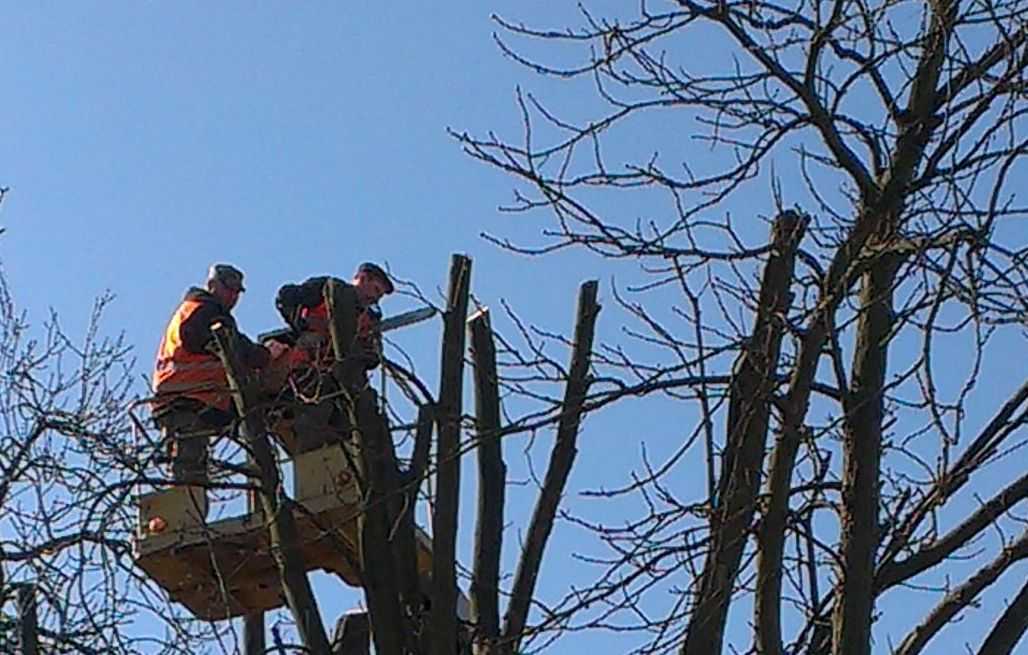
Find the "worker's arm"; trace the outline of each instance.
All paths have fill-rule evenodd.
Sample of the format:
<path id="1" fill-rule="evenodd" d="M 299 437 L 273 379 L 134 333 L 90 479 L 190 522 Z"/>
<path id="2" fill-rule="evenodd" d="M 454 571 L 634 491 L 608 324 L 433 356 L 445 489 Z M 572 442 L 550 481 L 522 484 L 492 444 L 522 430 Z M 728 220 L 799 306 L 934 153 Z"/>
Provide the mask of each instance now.
<path id="1" fill-rule="evenodd" d="M 186 350 L 195 354 L 210 354 L 210 345 L 213 341 L 211 326 L 217 323 L 222 323 L 229 326 L 238 333 L 234 319 L 215 303 L 206 303 L 200 307 L 185 321 L 180 325 L 180 337 Z M 239 333 L 238 348 L 244 364 L 250 368 L 264 368 L 270 360 L 270 354 L 266 347 L 254 343 L 246 336 Z"/>
<path id="2" fill-rule="evenodd" d="M 195 354 L 203 354 L 208 353 L 207 346 L 213 339 L 210 326 L 217 322 L 227 322 L 233 325 L 231 317 L 226 317 L 224 310 L 218 305 L 212 302 L 206 302 L 195 311 L 180 326 L 180 337 L 186 351 Z"/>
<path id="3" fill-rule="evenodd" d="M 379 325 L 381 321 L 381 313 L 373 308 L 368 308 L 361 313 L 358 319 L 358 325 L 356 339 L 356 354 L 363 362 L 366 370 L 372 370 L 380 365 L 382 346 Z"/>
<path id="4" fill-rule="evenodd" d="M 298 285 L 291 284 L 283 285 L 279 290 L 276 297 L 276 306 L 282 317 L 290 326 L 297 327 L 296 323 L 301 308 L 314 308 L 322 302 L 324 285 L 329 278 L 325 276 L 311 278 Z"/>
<path id="5" fill-rule="evenodd" d="M 239 333 L 237 345 L 244 364 L 251 369 L 256 369 L 265 368 L 270 361 L 271 356 L 269 349 L 262 345 L 256 344 L 245 335 Z"/>

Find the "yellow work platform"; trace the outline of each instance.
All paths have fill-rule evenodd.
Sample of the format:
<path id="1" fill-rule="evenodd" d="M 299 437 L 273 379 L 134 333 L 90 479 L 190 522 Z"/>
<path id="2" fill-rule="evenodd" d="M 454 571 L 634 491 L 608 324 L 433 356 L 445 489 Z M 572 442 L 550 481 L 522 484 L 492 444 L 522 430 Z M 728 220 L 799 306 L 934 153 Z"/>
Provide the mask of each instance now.
<path id="1" fill-rule="evenodd" d="M 206 514 L 206 500 L 203 488 L 180 486 L 142 495 L 139 500 L 139 524 L 134 541 L 134 561 L 177 602 L 188 608 L 199 619 L 220 620 L 284 606 L 278 569 L 268 547 L 268 532 L 258 512 L 208 523 L 203 518 Z M 324 570 L 336 574 L 351 586 L 361 586 L 357 542 L 358 495 L 342 446 L 332 445 L 294 457 L 295 507 L 294 512 L 301 551 L 306 570 Z M 426 533 L 417 530 L 419 572 L 426 576 L 431 566 L 431 545 Z"/>

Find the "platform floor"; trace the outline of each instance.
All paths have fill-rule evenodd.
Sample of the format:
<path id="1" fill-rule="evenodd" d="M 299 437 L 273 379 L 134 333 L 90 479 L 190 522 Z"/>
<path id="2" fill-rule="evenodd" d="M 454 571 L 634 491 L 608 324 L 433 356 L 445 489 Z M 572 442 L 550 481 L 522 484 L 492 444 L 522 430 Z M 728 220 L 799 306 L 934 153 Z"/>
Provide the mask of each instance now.
<path id="1" fill-rule="evenodd" d="M 198 619 L 220 620 L 279 607 L 284 604 L 277 567 L 268 547 L 268 534 L 258 513 L 221 520 L 204 525 L 154 534 L 139 534 L 134 541 L 135 563 L 170 594 L 171 598 L 187 607 Z M 303 500 L 304 509 L 293 510 L 306 570 L 320 569 L 336 574 L 351 586 L 361 586 L 357 554 L 357 507 L 340 503 L 334 496 Z"/>

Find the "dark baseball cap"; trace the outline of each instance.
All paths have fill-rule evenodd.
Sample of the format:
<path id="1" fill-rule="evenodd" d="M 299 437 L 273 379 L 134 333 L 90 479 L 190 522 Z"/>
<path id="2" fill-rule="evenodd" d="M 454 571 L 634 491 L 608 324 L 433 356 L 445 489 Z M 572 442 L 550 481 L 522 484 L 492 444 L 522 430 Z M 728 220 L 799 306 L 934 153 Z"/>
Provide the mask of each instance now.
<path id="1" fill-rule="evenodd" d="M 385 270 L 376 264 L 369 262 L 364 262 L 357 268 L 357 273 L 367 273 L 375 275 L 383 281 L 385 285 L 385 293 L 390 295 L 394 290 L 394 286 Z"/>
<path id="2" fill-rule="evenodd" d="M 245 291 L 243 284 L 243 274 L 240 270 L 229 264 L 213 264 L 210 268 L 208 274 L 208 280 L 218 280 L 230 288 L 240 291 Z"/>

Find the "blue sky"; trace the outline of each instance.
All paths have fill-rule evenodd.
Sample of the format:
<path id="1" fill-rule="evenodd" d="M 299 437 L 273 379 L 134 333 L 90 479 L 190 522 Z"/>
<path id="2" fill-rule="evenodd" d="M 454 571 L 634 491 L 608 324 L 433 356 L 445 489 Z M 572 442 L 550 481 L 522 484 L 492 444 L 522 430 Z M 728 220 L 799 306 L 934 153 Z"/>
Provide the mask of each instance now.
<path id="1" fill-rule="evenodd" d="M 465 2 L 389 6 L 373 3 L 252 6 L 228 3 L 11 6 L 6 19 L 11 35 L 0 44 L 8 96 L 0 109 L 0 181 L 11 189 L 0 215 L 6 231 L 0 241 L 0 258 L 19 304 L 38 322 L 54 307 L 70 334 L 82 330 L 95 297 L 110 289 L 116 296 L 104 323 L 111 334 L 123 330 L 138 356 L 141 393 L 162 329 L 185 288 L 201 281 L 211 261 L 228 261 L 245 270 L 247 291 L 236 312 L 242 328 L 252 334 L 280 325 L 272 301 L 278 285 L 327 272 L 345 277 L 364 259 L 380 261 L 439 302 L 452 252 L 466 253 L 474 259 L 474 294 L 497 309 L 502 297 L 532 321 L 560 330 L 569 330 L 577 288 L 590 271 L 502 254 L 478 236 L 511 221 L 498 216 L 495 206 L 511 197 L 511 182 L 464 157 L 445 128 L 506 131 L 513 135 L 520 122 L 512 99 L 522 72 L 494 49 L 489 13 L 502 7 Z M 397 339 L 413 354 L 429 384 L 436 386 L 438 324 Z M 339 612 L 359 602 L 359 595 L 325 576 L 315 575 L 329 627 Z M 473 459 L 465 469 L 467 508 L 473 508 Z M 407 298 L 383 303 L 387 314 L 414 306 Z M 511 454 L 512 473 L 524 476 L 517 448 Z M 524 498 L 514 510 L 522 521 L 531 507 Z M 470 552 L 470 529 L 461 536 L 464 556 Z"/>
<path id="2" fill-rule="evenodd" d="M 609 266 L 573 251 L 553 258 L 529 259 L 502 252 L 478 236 L 483 231 L 535 241 L 544 221 L 497 213 L 497 205 L 511 200 L 512 182 L 464 156 L 445 128 L 521 138 L 514 88 L 543 92 L 571 116 L 589 116 L 592 97 L 531 74 L 502 56 L 492 41 L 491 12 L 558 25 L 573 11 L 572 3 L 459 1 L 438 3 L 244 3 L 13 4 L 5 8 L 5 37 L 0 43 L 5 92 L 0 114 L 0 183 L 12 189 L 0 213 L 0 258 L 19 304 L 38 320 L 52 306 L 71 332 L 83 327 L 94 298 L 109 289 L 117 296 L 105 320 L 109 332 L 124 331 L 139 360 L 139 374 L 148 374 L 160 333 L 184 288 L 201 281 L 211 261 L 229 261 L 247 272 L 247 292 L 236 312 L 243 330 L 254 333 L 279 326 L 272 299 L 279 285 L 323 273 L 347 276 L 361 260 L 380 261 L 439 301 L 451 253 L 463 252 L 474 258 L 473 293 L 495 309 L 503 298 L 528 320 L 552 330 L 569 330 L 577 285 L 589 277 L 601 278 L 602 334 L 615 337 L 621 320 L 610 297 L 610 281 L 634 279 L 635 264 Z M 672 451 L 695 427 L 692 407 L 653 399 L 632 412 L 617 407 L 588 422 L 571 490 L 615 486 L 637 462 L 642 442 L 652 457 Z M 552 599 L 581 578 L 568 557 L 595 548 L 575 529 L 557 531 L 543 576 L 543 593 Z M 397 336 L 433 387 L 436 382 L 438 324 Z M 318 586 L 328 620 L 358 601 L 357 593 L 319 575 Z M 506 562 L 531 509 L 531 488 L 513 490 Z M 619 636 L 578 634 L 558 646 L 614 654 L 625 650 Z M 683 138 L 668 151 L 701 167 L 714 156 Z M 512 479 L 526 479 L 521 442 L 507 446 Z M 740 196 L 737 207 L 770 206 L 767 185 Z M 676 481 L 684 495 L 693 497 L 704 484 L 698 459 L 693 477 Z M 466 460 L 465 508 L 472 508 L 474 461 Z M 614 506 L 576 501 L 584 515 L 604 515 Z M 666 145 L 670 138 L 656 127 L 635 137 Z M 464 522 L 461 544 L 464 563 L 470 562 L 470 523 Z M 412 300 L 400 298 L 384 303 L 387 314 L 413 307 Z M 761 239 L 767 227 L 755 220 L 746 230 Z M 732 638 L 747 644 L 746 616 Z M 909 617 L 891 631 L 901 637 Z"/>

